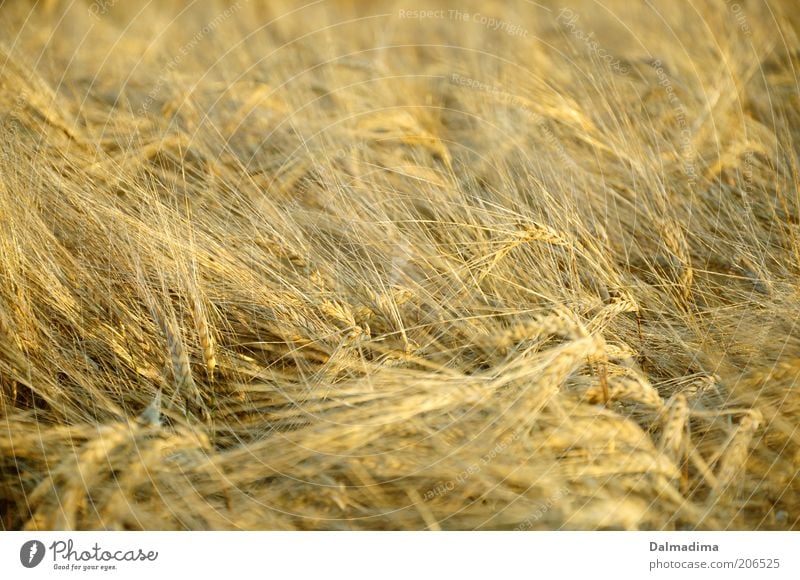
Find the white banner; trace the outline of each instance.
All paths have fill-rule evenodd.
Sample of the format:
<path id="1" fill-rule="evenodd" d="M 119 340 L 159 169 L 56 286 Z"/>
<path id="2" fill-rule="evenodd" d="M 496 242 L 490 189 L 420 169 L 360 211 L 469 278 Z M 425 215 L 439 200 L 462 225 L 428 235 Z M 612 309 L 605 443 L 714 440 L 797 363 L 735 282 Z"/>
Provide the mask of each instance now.
<path id="1" fill-rule="evenodd" d="M 471 578 L 535 578 L 572 577 L 628 579 L 655 578 L 752 578 L 797 580 L 800 576 L 800 533 L 786 532 L 428 532 L 313 532 L 0 532 L 0 578 L 31 579 L 56 577 L 126 579 L 161 578 L 186 579 L 187 572 L 200 579 L 262 578 L 389 579 L 428 578 L 466 579 Z"/>

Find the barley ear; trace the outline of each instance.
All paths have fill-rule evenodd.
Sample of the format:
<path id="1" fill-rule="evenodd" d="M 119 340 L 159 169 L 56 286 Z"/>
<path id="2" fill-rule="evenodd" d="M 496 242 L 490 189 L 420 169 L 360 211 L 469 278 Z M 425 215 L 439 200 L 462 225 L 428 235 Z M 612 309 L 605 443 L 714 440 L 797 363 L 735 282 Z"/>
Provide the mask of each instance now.
<path id="1" fill-rule="evenodd" d="M 157 322 L 167 340 L 176 391 L 185 400 L 187 412 L 200 417 L 207 422 L 210 416 L 201 394 L 194 382 L 188 357 L 180 336 L 173 326 L 161 317 L 156 315 Z"/>
<path id="2" fill-rule="evenodd" d="M 192 299 L 192 312 L 195 326 L 202 350 L 203 357 L 207 374 L 209 381 L 213 382 L 214 378 L 214 372 L 217 365 L 216 352 L 216 346 L 213 335 L 210 331 L 205 309 L 201 300 L 197 294 L 193 292 Z"/>

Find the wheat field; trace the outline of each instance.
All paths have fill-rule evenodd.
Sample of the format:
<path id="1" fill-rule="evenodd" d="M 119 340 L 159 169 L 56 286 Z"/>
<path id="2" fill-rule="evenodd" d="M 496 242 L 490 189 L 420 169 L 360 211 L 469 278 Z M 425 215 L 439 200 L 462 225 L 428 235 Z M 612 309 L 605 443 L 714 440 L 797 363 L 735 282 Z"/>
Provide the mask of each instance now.
<path id="1" fill-rule="evenodd" d="M 441 2 L 273 1 L 126 2 L 111 0 L 2 1 L 0 10 L 0 530 L 475 530 L 784 530 L 800 528 L 800 188 L 800 18 L 792 2 L 746 0 L 531 2 L 526 0 Z"/>

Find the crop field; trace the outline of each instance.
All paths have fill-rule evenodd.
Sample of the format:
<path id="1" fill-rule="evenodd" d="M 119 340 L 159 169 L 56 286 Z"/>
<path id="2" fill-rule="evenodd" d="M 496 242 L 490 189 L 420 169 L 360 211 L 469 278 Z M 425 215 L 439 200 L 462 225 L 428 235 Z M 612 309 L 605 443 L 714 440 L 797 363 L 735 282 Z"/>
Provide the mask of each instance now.
<path id="1" fill-rule="evenodd" d="M 800 522 L 800 13 L 793 0 L 590 0 L 561 4 L 547 0 L 239 1 L 0 0 L 0 530 L 798 530 Z"/>

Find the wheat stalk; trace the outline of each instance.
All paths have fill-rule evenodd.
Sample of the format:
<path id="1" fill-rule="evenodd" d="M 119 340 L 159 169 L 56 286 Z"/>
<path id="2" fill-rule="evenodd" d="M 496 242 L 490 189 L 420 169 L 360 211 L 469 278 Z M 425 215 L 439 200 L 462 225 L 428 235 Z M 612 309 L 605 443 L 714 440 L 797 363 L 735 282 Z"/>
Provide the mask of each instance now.
<path id="1" fill-rule="evenodd" d="M 192 293 L 192 313 L 195 326 L 201 347 L 206 370 L 209 381 L 214 381 L 214 372 L 217 365 L 216 350 L 216 346 L 214 338 L 209 328 L 206 312 L 202 302 L 196 293 Z"/>
<path id="2" fill-rule="evenodd" d="M 658 409 L 663 407 L 664 403 L 657 390 L 645 379 L 641 377 L 623 376 L 616 376 L 608 379 L 607 401 L 634 401 Z M 584 393 L 584 398 L 589 402 L 593 403 L 606 402 L 606 391 L 602 384 L 587 389 Z"/>
<path id="3" fill-rule="evenodd" d="M 520 229 L 513 237 L 505 241 L 503 247 L 496 252 L 488 264 L 478 277 L 478 281 L 482 281 L 499 263 L 503 258 L 515 248 L 523 244 L 537 241 L 553 245 L 564 246 L 569 244 L 565 238 L 553 229 L 548 226 L 535 223 L 520 223 L 516 226 Z"/>
<path id="4" fill-rule="evenodd" d="M 157 324 L 166 338 L 176 391 L 185 400 L 187 410 L 193 414 L 200 416 L 203 420 L 210 421 L 210 415 L 201 394 L 194 381 L 189 360 L 182 340 L 172 323 L 168 322 L 161 316 L 154 312 Z"/>
<path id="5" fill-rule="evenodd" d="M 739 472 L 744 466 L 747 460 L 750 443 L 763 420 L 760 413 L 756 411 L 752 411 L 742 416 L 725 450 L 720 458 L 717 476 L 721 493 L 727 491 Z"/>
<path id="6" fill-rule="evenodd" d="M 689 414 L 688 403 L 685 394 L 679 393 L 668 403 L 666 412 L 663 419 L 662 433 L 659 443 L 661 450 L 678 463 L 682 463 L 686 429 Z"/>
<path id="7" fill-rule="evenodd" d="M 685 303 L 688 303 L 691 298 L 694 278 L 694 272 L 688 244 L 683 230 L 677 222 L 673 220 L 663 222 L 661 230 L 662 239 L 669 252 L 679 260 L 681 266 L 680 271 L 679 283 L 680 287 L 680 294 Z"/>

